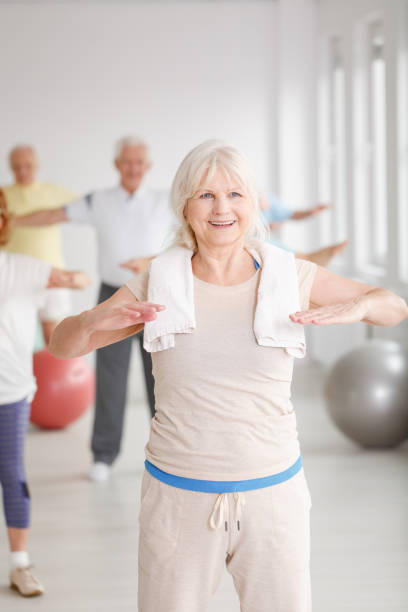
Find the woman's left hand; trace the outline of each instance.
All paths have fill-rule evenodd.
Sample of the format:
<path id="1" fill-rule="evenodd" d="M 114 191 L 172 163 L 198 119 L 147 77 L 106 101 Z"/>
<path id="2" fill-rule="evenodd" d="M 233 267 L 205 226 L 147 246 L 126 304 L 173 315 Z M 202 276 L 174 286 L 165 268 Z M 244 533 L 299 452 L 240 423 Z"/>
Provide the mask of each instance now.
<path id="1" fill-rule="evenodd" d="M 362 321 L 365 317 L 367 313 L 367 303 L 364 295 L 350 300 L 346 302 L 329 305 L 313 309 L 297 312 L 288 316 L 292 321 L 303 325 L 312 324 L 318 325 L 343 324 Z"/>
<path id="2" fill-rule="evenodd" d="M 294 313 L 289 316 L 293 322 L 305 325 L 310 324 L 323 325 L 352 323 L 362 321 L 373 325 L 388 326 L 396 325 L 408 317 L 408 306 L 402 298 L 389 290 L 375 287 L 339 276 L 318 265 L 310 295 L 310 302 L 315 308 Z"/>

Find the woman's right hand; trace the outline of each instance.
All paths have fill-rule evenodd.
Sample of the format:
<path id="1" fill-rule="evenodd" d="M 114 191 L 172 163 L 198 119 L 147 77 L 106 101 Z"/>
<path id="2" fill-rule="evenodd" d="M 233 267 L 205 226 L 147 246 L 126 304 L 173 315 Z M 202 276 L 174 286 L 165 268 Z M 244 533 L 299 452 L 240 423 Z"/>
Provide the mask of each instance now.
<path id="1" fill-rule="evenodd" d="M 131 301 L 126 301 L 111 303 L 107 300 L 94 308 L 84 313 L 85 317 L 84 323 L 88 330 L 97 331 L 109 331 L 120 330 L 129 327 L 157 319 L 157 313 L 165 309 L 165 305 L 160 305 L 147 302 Z"/>
<path id="2" fill-rule="evenodd" d="M 127 286 L 123 286 L 114 293 L 110 298 L 91 309 L 74 316 L 67 317 L 58 325 L 52 335 L 50 343 L 50 351 L 54 356 L 65 359 L 87 354 L 92 351 L 122 340 L 141 331 L 145 322 L 155 320 L 159 312 L 165 309 L 165 306 L 147 302 L 139 302 Z"/>

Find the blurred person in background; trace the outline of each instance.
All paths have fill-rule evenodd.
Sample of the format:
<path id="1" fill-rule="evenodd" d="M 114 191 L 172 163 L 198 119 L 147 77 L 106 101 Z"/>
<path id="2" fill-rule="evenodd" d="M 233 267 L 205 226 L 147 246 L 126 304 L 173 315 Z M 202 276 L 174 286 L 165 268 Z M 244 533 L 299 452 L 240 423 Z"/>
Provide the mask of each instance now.
<path id="1" fill-rule="evenodd" d="M 280 228 L 282 224 L 290 220 L 299 221 L 312 218 L 324 211 L 330 209 L 328 204 L 319 203 L 311 208 L 303 210 L 294 210 L 286 205 L 273 193 L 268 193 L 268 195 L 260 194 L 260 204 L 262 216 L 270 231 L 272 232 Z M 296 258 L 311 261 L 319 265 L 325 266 L 329 264 L 333 257 L 341 254 L 348 244 L 348 241 L 344 241 L 308 253 L 296 252 Z M 270 237 L 270 242 L 282 248 L 286 248 L 276 240 Z"/>
<path id="2" fill-rule="evenodd" d="M 137 136 L 128 136 L 119 140 L 116 146 L 114 164 L 119 174 L 119 185 L 90 193 L 66 206 L 50 210 L 43 210 L 15 219 L 16 226 L 47 226 L 68 221 L 89 224 L 95 228 L 97 237 L 99 268 L 101 280 L 98 303 L 104 302 L 135 274 L 144 271 L 153 257 L 163 250 L 167 239 L 174 229 L 176 221 L 169 205 L 168 192 L 149 189 L 142 183 L 152 164 L 148 144 Z M 129 365 L 132 345 L 132 338 L 126 338 L 122 342 L 97 350 L 96 369 L 97 387 L 95 413 L 91 446 L 94 461 L 88 476 L 94 481 L 104 481 L 108 479 L 111 466 L 119 454 L 123 430 Z M 137 339 L 143 363 L 147 394 L 151 416 L 154 416 L 154 384 L 150 354 L 143 349 L 143 334 L 138 334 Z"/>
<path id="3" fill-rule="evenodd" d="M 89 284 L 89 278 L 83 273 L 63 270 L 31 256 L 6 252 L 10 232 L 10 218 L 4 194 L 0 189 L 0 397 L 0 480 L 3 496 L 3 504 L 10 549 L 10 585 L 24 597 L 40 595 L 44 592 L 42 585 L 33 574 L 27 549 L 31 511 L 30 495 L 25 475 L 24 456 L 25 439 L 30 413 L 30 404 L 37 388 L 33 374 L 32 355 L 38 312 L 46 301 L 47 288 L 81 289 Z"/>
<path id="4" fill-rule="evenodd" d="M 33 146 L 26 144 L 18 144 L 12 148 L 9 154 L 9 165 L 14 177 L 14 183 L 2 188 L 7 201 L 8 210 L 13 215 L 22 215 L 34 212 L 41 208 L 54 209 L 70 201 L 76 197 L 74 193 L 62 187 L 50 183 L 37 180 L 39 165 L 38 156 Z M 65 268 L 60 231 L 59 227 L 14 227 L 5 249 L 11 253 L 19 253 L 38 258 L 54 266 L 61 268 Z M 48 345 L 51 334 L 58 322 L 69 313 L 71 304 L 68 290 L 63 289 L 52 289 L 47 292 L 47 297 L 41 312 L 41 324 L 44 341 Z"/>

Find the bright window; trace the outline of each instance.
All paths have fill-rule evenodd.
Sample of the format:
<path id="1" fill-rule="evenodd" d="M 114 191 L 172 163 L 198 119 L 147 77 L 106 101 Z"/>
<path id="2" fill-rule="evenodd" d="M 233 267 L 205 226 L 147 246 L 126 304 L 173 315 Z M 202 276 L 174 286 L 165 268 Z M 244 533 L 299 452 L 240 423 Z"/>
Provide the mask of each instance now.
<path id="1" fill-rule="evenodd" d="M 398 120 L 399 124 L 398 135 L 399 163 L 399 217 L 398 221 L 399 237 L 399 250 L 398 254 L 399 266 L 399 276 L 402 281 L 408 283 L 408 109 L 408 34 L 404 41 L 404 46 L 399 53 L 398 70 L 398 82 L 399 86 L 398 97 Z M 408 33 L 408 22 L 406 32 Z"/>
<path id="2" fill-rule="evenodd" d="M 368 253 L 367 263 L 382 267 L 386 264 L 387 244 L 387 205 L 386 182 L 386 70 L 384 50 L 385 41 L 380 23 L 375 23 L 370 27 L 369 80 L 368 102 L 369 132 L 369 187 L 368 192 L 369 196 Z"/>
<path id="3" fill-rule="evenodd" d="M 332 241 L 344 240 L 347 235 L 347 217 L 345 161 L 345 73 L 341 45 L 338 38 L 333 38 L 331 48 L 331 53 L 330 102 L 330 133 L 331 165 L 330 171 L 331 199 L 333 208 L 332 223 Z"/>

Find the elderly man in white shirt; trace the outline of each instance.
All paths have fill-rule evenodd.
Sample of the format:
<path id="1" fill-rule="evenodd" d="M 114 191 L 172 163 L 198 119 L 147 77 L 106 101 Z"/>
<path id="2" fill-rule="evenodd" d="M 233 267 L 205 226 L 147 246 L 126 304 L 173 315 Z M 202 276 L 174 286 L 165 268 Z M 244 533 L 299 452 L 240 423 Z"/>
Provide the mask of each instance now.
<path id="1" fill-rule="evenodd" d="M 119 141 L 116 148 L 115 165 L 120 175 L 121 180 L 118 186 L 90 193 L 82 198 L 63 207 L 51 210 L 42 210 L 15 219 L 16 225 L 46 225 L 69 221 L 94 225 L 97 234 L 99 267 L 101 279 L 99 302 L 105 301 L 134 274 L 141 272 L 146 268 L 150 259 L 163 250 L 167 239 L 174 228 L 176 221 L 169 205 L 167 192 L 152 190 L 142 186 L 142 182 L 151 165 L 148 145 L 136 137 L 126 137 Z M 97 390 L 94 422 L 91 446 L 94 460 L 89 476 L 91 480 L 102 481 L 108 478 L 111 466 L 119 453 L 123 427 L 128 373 L 132 340 L 128 338 L 117 344 L 97 350 Z M 150 355 L 143 350 L 143 338 L 139 334 L 138 339 L 143 362 L 147 392 L 151 414 L 154 415 L 154 386 Z"/>

